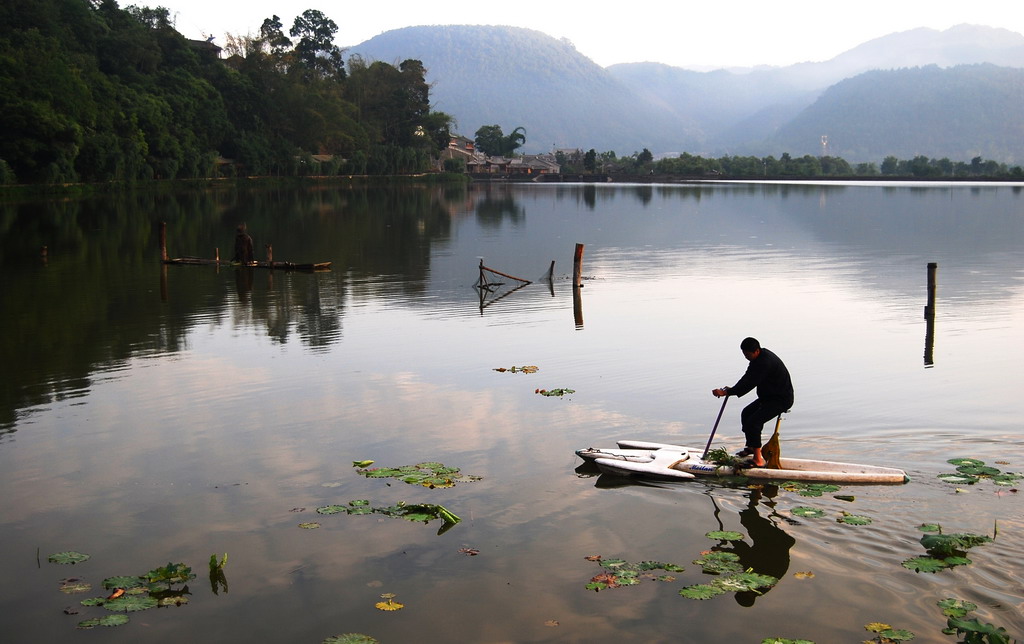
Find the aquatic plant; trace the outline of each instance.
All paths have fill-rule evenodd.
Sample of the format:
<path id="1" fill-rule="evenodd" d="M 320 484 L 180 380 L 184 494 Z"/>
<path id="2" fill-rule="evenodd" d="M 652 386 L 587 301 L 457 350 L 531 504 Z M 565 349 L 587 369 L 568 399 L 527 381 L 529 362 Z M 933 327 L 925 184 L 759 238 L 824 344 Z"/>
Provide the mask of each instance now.
<path id="1" fill-rule="evenodd" d="M 875 622 L 864 626 L 865 630 L 876 634 L 874 639 L 869 641 L 877 642 L 880 644 L 890 644 L 915 639 L 915 634 L 910 631 L 902 629 L 895 629 L 891 626 L 887 624 Z"/>
<path id="2" fill-rule="evenodd" d="M 479 481 L 483 477 L 472 475 L 462 475 L 460 469 L 456 467 L 450 467 L 437 462 L 428 462 L 397 467 L 383 467 L 368 469 L 361 464 L 373 464 L 372 460 L 365 461 L 354 461 L 353 466 L 360 468 L 359 473 L 369 478 L 393 478 L 409 484 L 418 485 L 429 488 L 451 488 L 458 482 L 470 482 Z"/>
<path id="3" fill-rule="evenodd" d="M 90 559 L 90 555 L 73 551 L 67 551 L 48 555 L 48 561 L 52 563 L 64 565 L 72 565 L 84 562 Z"/>
<path id="4" fill-rule="evenodd" d="M 674 581 L 674 577 L 667 575 L 655 576 L 652 571 L 661 570 L 668 572 L 682 572 L 684 568 L 677 565 L 647 560 L 636 563 L 632 563 L 620 558 L 604 558 L 598 554 L 585 557 L 586 560 L 598 563 L 603 567 L 602 572 L 594 576 L 586 586 L 587 590 L 599 591 L 605 589 L 639 584 L 642 579 L 653 579 L 659 581 Z"/>

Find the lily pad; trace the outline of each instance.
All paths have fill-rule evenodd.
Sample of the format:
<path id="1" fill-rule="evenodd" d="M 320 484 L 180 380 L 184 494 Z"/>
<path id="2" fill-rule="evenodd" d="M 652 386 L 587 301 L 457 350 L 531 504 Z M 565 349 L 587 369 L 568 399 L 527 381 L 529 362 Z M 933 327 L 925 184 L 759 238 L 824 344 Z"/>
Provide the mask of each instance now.
<path id="1" fill-rule="evenodd" d="M 713 584 L 718 586 L 728 591 L 743 592 L 756 591 L 761 588 L 766 588 L 771 587 L 777 584 L 779 580 L 772 576 L 760 574 L 752 572 L 742 572 L 715 580 Z"/>
<path id="2" fill-rule="evenodd" d="M 732 552 L 712 551 L 693 561 L 693 563 L 702 567 L 702 571 L 707 574 L 721 574 L 739 572 L 743 570 L 742 566 L 739 562 L 739 556 Z"/>
<path id="3" fill-rule="evenodd" d="M 825 516 L 826 513 L 820 509 L 803 506 L 799 506 L 791 509 L 792 514 L 802 517 L 815 518 Z"/>
<path id="4" fill-rule="evenodd" d="M 935 573 L 948 567 L 944 560 L 934 558 L 925 556 L 919 556 L 908 559 L 902 562 L 903 566 L 915 572 Z"/>
<path id="5" fill-rule="evenodd" d="M 922 524 L 918 526 L 917 525 L 917 529 L 923 532 L 934 532 L 941 533 L 941 526 L 938 524 Z"/>
<path id="6" fill-rule="evenodd" d="M 947 463 L 958 466 L 981 466 L 985 465 L 984 461 L 972 458 L 954 458 L 946 461 Z"/>
<path id="7" fill-rule="evenodd" d="M 321 644 L 379 644 L 378 640 L 367 635 L 356 633 L 348 633 L 346 634 L 338 635 L 329 637 L 323 640 Z"/>
<path id="8" fill-rule="evenodd" d="M 81 629 L 90 629 L 97 626 L 110 627 L 120 626 L 129 622 L 129 616 L 121 614 L 104 616 L 100 618 L 85 620 L 78 623 L 77 627 Z"/>
<path id="9" fill-rule="evenodd" d="M 951 534 L 925 535 L 919 541 L 932 556 L 947 557 L 957 555 L 975 546 L 991 542 L 993 540 L 987 536 L 968 533 L 955 533 Z"/>
<path id="10" fill-rule="evenodd" d="M 960 485 L 972 485 L 978 482 L 978 477 L 972 475 L 961 473 L 947 473 L 937 475 L 937 477 L 944 482 Z"/>
<path id="11" fill-rule="evenodd" d="M 872 519 L 866 516 L 844 513 L 841 517 L 837 518 L 837 522 L 838 522 L 850 525 L 868 525 L 872 523 Z"/>
<path id="12" fill-rule="evenodd" d="M 142 587 L 145 583 L 141 577 L 133 576 L 113 576 L 103 580 L 102 585 L 104 589 L 111 590 L 119 588 L 127 590 L 133 588 Z"/>
<path id="13" fill-rule="evenodd" d="M 90 591 L 92 587 L 91 584 L 81 579 L 74 578 L 62 580 L 59 589 L 62 593 L 70 594 L 81 593 Z"/>
<path id="14" fill-rule="evenodd" d="M 963 600 L 959 600 L 954 598 L 947 598 L 937 602 L 937 605 L 941 608 L 944 615 L 957 618 L 962 617 L 977 609 L 977 605 L 971 602 Z"/>
<path id="15" fill-rule="evenodd" d="M 706 600 L 719 595 L 729 592 L 718 586 L 710 584 L 698 584 L 685 587 L 679 591 L 679 595 L 690 599 L 701 600 Z"/>
<path id="16" fill-rule="evenodd" d="M 959 473 L 975 476 L 988 477 L 1000 474 L 1002 472 L 998 469 L 993 467 L 982 465 L 962 465 L 956 468 Z"/>
<path id="17" fill-rule="evenodd" d="M 316 529 L 321 527 L 321 524 L 317 522 L 305 522 L 298 524 L 298 527 L 302 529 Z"/>
<path id="18" fill-rule="evenodd" d="M 744 538 L 743 534 L 738 532 L 721 530 L 722 531 L 711 531 L 705 534 L 708 539 L 727 541 L 740 541 Z"/>
<path id="19" fill-rule="evenodd" d="M 70 564 L 71 565 L 81 563 L 90 559 L 90 555 L 73 551 L 67 551 L 49 555 L 48 562 L 64 565 Z"/>
<path id="20" fill-rule="evenodd" d="M 113 600 L 105 601 L 102 605 L 104 608 L 112 612 L 136 612 L 150 609 L 158 606 L 158 600 L 150 595 L 134 595 L 126 594 Z"/>
<path id="21" fill-rule="evenodd" d="M 325 515 L 329 515 L 341 513 L 348 513 L 349 509 L 347 506 L 339 505 L 330 505 L 317 508 L 317 513 Z"/>

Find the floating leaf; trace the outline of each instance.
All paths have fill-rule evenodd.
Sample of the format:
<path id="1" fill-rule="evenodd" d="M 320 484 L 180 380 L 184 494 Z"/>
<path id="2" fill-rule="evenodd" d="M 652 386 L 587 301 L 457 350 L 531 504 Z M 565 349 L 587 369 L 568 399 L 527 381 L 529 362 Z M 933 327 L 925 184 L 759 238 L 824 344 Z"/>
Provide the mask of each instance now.
<path id="1" fill-rule="evenodd" d="M 104 608 L 112 612 L 135 612 L 155 608 L 158 604 L 158 600 L 150 595 L 133 595 L 126 594 L 118 598 L 109 601 L 105 601 L 102 605 Z"/>
<path id="2" fill-rule="evenodd" d="M 92 587 L 91 584 L 81 579 L 75 578 L 71 578 L 62 580 L 61 579 L 59 590 L 64 593 L 70 594 L 86 592 L 90 591 Z"/>
<path id="3" fill-rule="evenodd" d="M 850 525 L 868 525 L 872 523 L 872 519 L 866 516 L 844 513 L 841 517 L 837 518 L 837 522 L 838 522 Z"/>
<path id="4" fill-rule="evenodd" d="M 772 576 L 760 574 L 752 572 L 742 572 L 715 580 L 713 584 L 718 586 L 728 591 L 744 592 L 745 591 L 757 591 L 757 589 L 771 587 L 778 583 L 778 579 Z"/>
<path id="5" fill-rule="evenodd" d="M 825 516 L 826 513 L 820 509 L 803 506 L 799 506 L 791 509 L 792 514 L 802 517 L 815 518 Z"/>
<path id="6" fill-rule="evenodd" d="M 762 640 L 761 644 L 815 644 L 813 641 L 800 639 L 776 638 L 766 638 Z"/>
<path id="7" fill-rule="evenodd" d="M 694 565 L 701 565 L 703 573 L 712 574 L 721 574 L 726 573 L 739 572 L 744 570 L 739 562 L 739 556 L 731 552 L 713 551 L 693 561 Z"/>
<path id="8" fill-rule="evenodd" d="M 834 495 L 833 498 L 844 501 L 849 502 L 855 502 L 855 496 L 849 495 Z"/>
<path id="9" fill-rule="evenodd" d="M 105 616 L 101 618 L 85 620 L 78 623 L 77 627 L 81 629 L 90 629 L 97 626 L 112 627 L 123 625 L 130 621 L 128 615 L 119 614 Z"/>
<path id="10" fill-rule="evenodd" d="M 353 467 L 360 468 L 367 468 L 375 462 L 374 460 L 361 460 L 357 461 L 352 462 Z"/>
<path id="11" fill-rule="evenodd" d="M 305 522 L 298 524 L 298 527 L 302 529 L 316 529 L 321 527 L 321 524 L 317 522 Z"/>
<path id="12" fill-rule="evenodd" d="M 68 564 L 74 565 L 86 561 L 90 558 L 90 555 L 73 551 L 67 551 L 49 555 L 48 560 L 49 562 L 63 565 Z"/>
<path id="13" fill-rule="evenodd" d="M 113 576 L 103 580 L 102 585 L 106 590 L 111 590 L 119 588 L 126 589 L 135 588 L 143 586 L 145 582 L 141 577 L 133 576 Z"/>
<path id="14" fill-rule="evenodd" d="M 602 560 L 602 565 L 607 568 L 617 568 L 626 565 L 627 563 L 625 560 L 617 558 L 611 558 Z"/>
<path id="15" fill-rule="evenodd" d="M 876 633 L 881 633 L 882 631 L 889 630 L 892 628 L 889 624 L 874 622 L 876 623 L 870 623 L 864 626 L 865 630 Z"/>
<path id="16" fill-rule="evenodd" d="M 575 393 L 575 389 L 563 388 L 559 388 L 550 390 L 540 389 L 536 390 L 535 393 L 546 396 L 563 396 L 563 395 Z"/>
<path id="17" fill-rule="evenodd" d="M 908 559 L 902 562 L 903 566 L 915 572 L 935 573 L 948 567 L 944 560 L 936 559 L 932 557 L 922 556 Z"/>
<path id="18" fill-rule="evenodd" d="M 743 540 L 743 534 L 735 531 L 723 531 L 711 531 L 705 534 L 707 538 L 715 540 L 730 541 L 739 541 Z"/>
<path id="19" fill-rule="evenodd" d="M 1021 480 L 1024 476 L 1019 473 L 1002 473 L 992 477 L 991 479 L 994 484 L 1002 486 L 1011 486 L 1015 485 L 1017 481 Z"/>
<path id="20" fill-rule="evenodd" d="M 949 473 L 945 474 L 940 474 L 936 477 L 945 482 L 959 485 L 961 484 L 972 485 L 978 482 L 978 478 L 969 474 L 957 473 Z"/>
<path id="21" fill-rule="evenodd" d="M 960 600 L 953 598 L 948 598 L 943 600 L 938 601 L 937 604 L 942 610 L 943 614 L 949 617 L 962 617 L 977 609 L 977 605 L 971 602 L 964 600 Z"/>
<path id="22" fill-rule="evenodd" d="M 932 556 L 949 557 L 960 553 L 975 546 L 991 542 L 993 540 L 986 536 L 967 533 L 955 533 L 951 534 L 925 535 L 919 541 Z"/>
<path id="23" fill-rule="evenodd" d="M 480 550 L 473 548 L 463 547 L 458 550 L 459 553 L 464 554 L 468 556 L 475 556 L 480 554 Z"/>
<path id="24" fill-rule="evenodd" d="M 1008 632 L 1004 628 L 996 626 L 990 623 L 982 624 L 976 617 L 969 620 L 963 620 L 950 617 L 947 622 L 950 628 L 956 629 L 957 634 L 965 633 L 969 633 L 969 636 L 964 637 L 964 641 L 971 642 L 987 642 L 990 644 L 1008 644 L 1010 640 Z"/>
<path id="25" fill-rule="evenodd" d="M 686 587 L 679 591 L 679 595 L 690 599 L 701 600 L 706 600 L 721 594 L 728 592 L 724 588 L 709 584 L 699 584 Z"/>
<path id="26" fill-rule="evenodd" d="M 815 577 L 814 573 L 810 571 L 804 572 L 798 572 L 794 573 L 794 577 L 798 579 L 810 579 Z"/>
<path id="27" fill-rule="evenodd" d="M 984 477 L 988 477 L 1000 474 L 1000 470 L 989 466 L 979 465 L 962 465 L 957 467 L 957 471 L 963 474 Z"/>
<path id="28" fill-rule="evenodd" d="M 544 621 L 544 625 L 550 627 L 555 627 L 559 626 L 559 622 L 556 620 L 552 619 Z"/>
<path id="29" fill-rule="evenodd" d="M 320 514 L 327 515 L 342 513 L 348 513 L 348 507 L 341 505 L 329 505 L 317 508 L 316 512 Z"/>
<path id="30" fill-rule="evenodd" d="M 938 524 L 922 524 L 918 526 L 917 525 L 917 529 L 923 532 L 937 532 L 941 533 L 941 526 Z"/>
<path id="31" fill-rule="evenodd" d="M 985 465 L 984 461 L 976 459 L 970 458 L 954 458 L 946 461 L 947 463 L 958 466 L 981 466 Z"/>
<path id="32" fill-rule="evenodd" d="M 914 639 L 916 635 L 912 632 L 904 629 L 886 629 L 878 634 L 887 640 L 896 642 L 907 641 Z"/>
<path id="33" fill-rule="evenodd" d="M 405 605 L 394 601 L 395 594 L 389 593 L 385 593 L 380 596 L 385 600 L 374 604 L 376 608 L 383 611 L 397 611 L 404 607 Z"/>
<path id="34" fill-rule="evenodd" d="M 330 637 L 323 640 L 321 644 L 379 644 L 379 641 L 367 635 L 356 633 L 349 633 Z"/>

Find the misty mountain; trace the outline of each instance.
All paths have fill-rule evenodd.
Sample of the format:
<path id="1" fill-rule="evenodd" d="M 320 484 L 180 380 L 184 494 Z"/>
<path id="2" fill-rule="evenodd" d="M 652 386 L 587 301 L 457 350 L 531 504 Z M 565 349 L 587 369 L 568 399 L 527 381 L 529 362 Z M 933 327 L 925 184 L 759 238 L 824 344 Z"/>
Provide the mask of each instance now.
<path id="1" fill-rule="evenodd" d="M 521 125 L 527 132 L 526 153 L 566 147 L 615 151 L 621 155 L 647 148 L 657 155 L 687 152 L 709 156 L 728 154 L 818 154 L 824 133 L 830 137 L 830 152 L 851 161 L 879 161 L 888 154 L 907 159 L 919 154 L 965 161 L 978 154 L 999 161 L 1019 163 L 1024 157 L 1024 142 L 1018 134 L 1024 111 L 1019 98 L 1021 79 L 1014 72 L 1024 67 L 1024 36 L 1004 29 L 963 25 L 943 31 L 916 29 L 872 40 L 827 61 L 792 65 L 702 72 L 656 63 L 631 63 L 602 68 L 575 50 L 571 43 L 534 31 L 510 26 L 418 26 L 390 31 L 349 49 L 349 54 L 393 64 L 410 57 L 421 60 L 427 68 L 434 108 L 454 115 L 461 133 L 471 137 L 481 125 L 500 124 L 507 132 Z M 917 93 L 900 92 L 900 83 L 911 83 Z"/>

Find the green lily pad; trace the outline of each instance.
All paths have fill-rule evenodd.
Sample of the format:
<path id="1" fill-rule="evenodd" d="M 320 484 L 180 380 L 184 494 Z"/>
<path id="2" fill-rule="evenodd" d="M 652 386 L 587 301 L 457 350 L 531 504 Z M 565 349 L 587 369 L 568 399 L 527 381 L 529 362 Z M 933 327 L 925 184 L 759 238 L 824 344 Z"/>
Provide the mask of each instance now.
<path id="1" fill-rule="evenodd" d="M 825 516 L 826 513 L 820 509 L 803 506 L 799 506 L 791 509 L 792 514 L 802 517 L 815 518 Z"/>
<path id="2" fill-rule="evenodd" d="M 972 475 L 961 473 L 946 473 L 937 475 L 937 477 L 944 482 L 959 485 L 972 485 L 978 482 L 978 477 Z"/>
<path id="3" fill-rule="evenodd" d="M 330 505 L 317 508 L 316 512 L 320 514 L 327 515 L 342 513 L 348 513 L 349 509 L 347 506 L 339 505 Z"/>
<path id="4" fill-rule="evenodd" d="M 908 559 L 902 562 L 903 566 L 915 572 L 935 573 L 948 567 L 944 560 L 937 559 L 932 557 L 920 556 Z"/>
<path id="5" fill-rule="evenodd" d="M 110 627 L 120 626 L 129 622 L 129 616 L 122 614 L 106 615 L 105 617 L 86 620 L 78 623 L 77 627 L 81 629 L 90 629 L 97 626 Z"/>
<path id="6" fill-rule="evenodd" d="M 743 568 L 739 561 L 739 556 L 731 552 L 714 551 L 704 555 L 697 559 L 693 560 L 693 564 L 702 566 L 702 572 L 709 574 L 723 574 L 741 572 Z"/>
<path id="7" fill-rule="evenodd" d="M 937 557 L 950 557 L 976 546 L 991 542 L 992 539 L 986 536 L 967 533 L 955 533 L 951 534 L 924 535 L 919 541 L 931 555 Z"/>
<path id="8" fill-rule="evenodd" d="M 872 523 L 872 519 L 866 516 L 849 514 L 844 513 L 841 517 L 837 518 L 837 522 L 838 522 L 850 525 L 868 525 Z"/>
<path id="9" fill-rule="evenodd" d="M 73 551 L 67 551 L 49 555 L 48 562 L 64 565 L 70 564 L 71 565 L 81 563 L 90 559 L 90 555 Z"/>
<path id="10" fill-rule="evenodd" d="M 993 467 L 981 465 L 962 465 L 957 467 L 957 471 L 963 474 L 982 477 L 990 477 L 1002 473 L 999 469 Z"/>
<path id="11" fill-rule="evenodd" d="M 957 618 L 962 617 L 977 609 L 977 605 L 971 602 L 964 600 L 960 600 L 953 598 L 947 598 L 937 602 L 937 605 L 941 608 L 944 615 Z"/>
<path id="12" fill-rule="evenodd" d="M 158 600 L 150 595 L 133 595 L 127 594 L 112 600 L 105 601 L 102 605 L 104 608 L 112 612 L 136 612 L 150 609 L 158 606 Z"/>
<path id="13" fill-rule="evenodd" d="M 777 584 L 779 580 L 772 576 L 760 574 L 752 572 L 742 572 L 715 580 L 712 584 L 731 592 L 743 592 L 756 591 L 761 588 L 768 588 Z"/>
<path id="14" fill-rule="evenodd" d="M 628 564 L 624 559 L 616 558 L 611 558 L 609 559 L 603 559 L 601 563 L 603 567 L 613 569 L 619 568 Z"/>
<path id="15" fill-rule="evenodd" d="M 305 522 L 298 524 L 298 527 L 302 529 L 316 529 L 321 527 L 321 524 L 317 522 Z"/>
<path id="16" fill-rule="evenodd" d="M 879 633 L 882 637 L 895 642 L 908 641 L 914 639 L 916 635 L 912 632 L 904 629 L 886 629 Z"/>
<path id="17" fill-rule="evenodd" d="M 937 532 L 941 533 L 941 526 L 938 524 L 922 524 L 918 526 L 917 525 L 917 529 L 923 532 Z"/>
<path id="18" fill-rule="evenodd" d="M 727 591 L 717 586 L 709 584 L 698 584 L 685 587 L 679 591 L 679 595 L 690 599 L 701 600 L 706 600 L 721 594 L 725 594 Z"/>
<path id="19" fill-rule="evenodd" d="M 744 538 L 743 534 L 738 532 L 721 530 L 722 531 L 711 531 L 705 534 L 708 539 L 727 541 L 740 541 Z"/>
<path id="20" fill-rule="evenodd" d="M 113 576 L 103 580 L 102 585 L 104 589 L 111 590 L 119 588 L 127 590 L 133 588 L 142 587 L 145 583 L 141 577 L 133 576 Z"/>
<path id="21" fill-rule="evenodd" d="M 946 461 L 947 463 L 958 466 L 981 466 L 985 465 L 984 461 L 972 458 L 954 458 Z"/>
<path id="22" fill-rule="evenodd" d="M 988 623 L 983 624 L 976 618 L 965 620 L 951 617 L 947 619 L 949 627 L 956 629 L 957 634 L 966 633 L 970 633 L 970 637 L 965 637 L 963 641 L 972 642 L 987 642 L 993 644 L 1007 644 L 1011 641 L 1009 635 L 1005 628 Z"/>
<path id="23" fill-rule="evenodd" d="M 321 644 L 378 644 L 378 640 L 367 635 L 356 633 L 350 633 L 346 634 L 338 635 L 324 639 Z"/>
<path id="24" fill-rule="evenodd" d="M 995 485 L 1006 486 L 1013 486 L 1020 480 L 1024 479 L 1024 475 L 1017 473 L 1001 473 L 990 478 Z"/>

